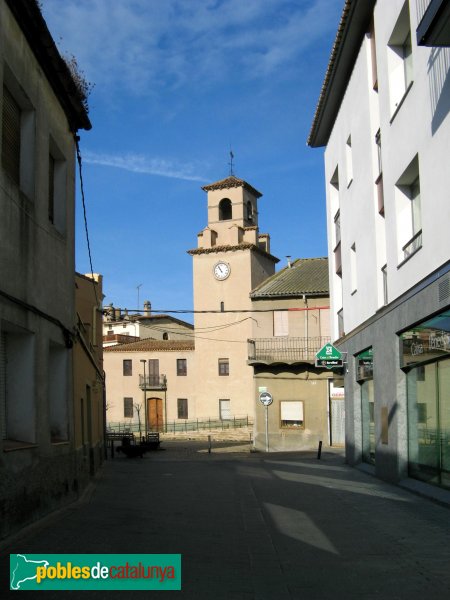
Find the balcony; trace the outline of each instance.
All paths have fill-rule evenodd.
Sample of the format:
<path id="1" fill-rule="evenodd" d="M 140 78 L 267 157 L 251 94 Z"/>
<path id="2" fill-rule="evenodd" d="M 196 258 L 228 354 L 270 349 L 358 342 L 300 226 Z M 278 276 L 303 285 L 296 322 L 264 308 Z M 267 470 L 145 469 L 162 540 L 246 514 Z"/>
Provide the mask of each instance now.
<path id="1" fill-rule="evenodd" d="M 139 386 L 141 390 L 151 391 L 158 390 L 167 390 L 167 379 L 165 375 L 146 375 L 144 379 L 143 375 L 139 375 Z"/>
<path id="2" fill-rule="evenodd" d="M 248 340 L 249 346 L 249 353 L 248 360 L 250 364 L 259 363 L 269 364 L 278 363 L 284 364 L 307 363 L 314 363 L 316 354 L 326 343 L 330 342 L 330 338 L 322 336 L 320 337 L 284 337 L 260 338 Z"/>

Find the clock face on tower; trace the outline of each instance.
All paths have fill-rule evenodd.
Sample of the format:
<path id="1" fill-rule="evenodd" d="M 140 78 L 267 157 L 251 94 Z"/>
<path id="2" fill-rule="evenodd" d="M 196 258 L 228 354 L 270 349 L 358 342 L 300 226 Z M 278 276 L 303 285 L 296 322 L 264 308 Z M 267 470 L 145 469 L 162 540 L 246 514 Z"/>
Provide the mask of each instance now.
<path id="1" fill-rule="evenodd" d="M 213 269 L 214 277 L 218 280 L 224 280 L 228 278 L 230 274 L 231 270 L 230 265 L 227 263 L 221 261 L 215 264 Z"/>

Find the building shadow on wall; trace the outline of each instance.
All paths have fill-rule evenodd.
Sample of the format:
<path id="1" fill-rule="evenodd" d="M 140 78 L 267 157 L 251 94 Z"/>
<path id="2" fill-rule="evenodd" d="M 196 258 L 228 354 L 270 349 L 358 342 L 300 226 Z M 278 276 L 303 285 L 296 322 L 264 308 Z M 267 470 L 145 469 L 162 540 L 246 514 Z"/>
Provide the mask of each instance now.
<path id="1" fill-rule="evenodd" d="M 435 134 L 446 117 L 450 110 L 450 48 L 432 48 L 428 62 L 428 71 L 430 91 L 430 102 L 432 113 L 432 135 Z"/>

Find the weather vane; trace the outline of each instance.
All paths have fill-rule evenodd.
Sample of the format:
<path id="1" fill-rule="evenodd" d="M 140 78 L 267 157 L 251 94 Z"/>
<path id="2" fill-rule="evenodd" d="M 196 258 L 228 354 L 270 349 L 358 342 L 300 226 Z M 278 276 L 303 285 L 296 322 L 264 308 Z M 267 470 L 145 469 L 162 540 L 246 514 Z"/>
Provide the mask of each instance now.
<path id="1" fill-rule="evenodd" d="M 230 157 L 230 162 L 228 163 L 230 167 L 230 176 L 234 176 L 233 167 L 233 163 L 234 155 L 231 149 L 230 148 L 230 153 L 229 151 Z"/>

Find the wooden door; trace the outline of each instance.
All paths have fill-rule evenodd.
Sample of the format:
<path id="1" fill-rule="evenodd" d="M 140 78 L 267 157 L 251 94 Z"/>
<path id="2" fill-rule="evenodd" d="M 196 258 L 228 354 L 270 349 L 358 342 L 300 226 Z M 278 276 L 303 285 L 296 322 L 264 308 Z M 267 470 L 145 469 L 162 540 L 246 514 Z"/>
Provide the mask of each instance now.
<path id="1" fill-rule="evenodd" d="M 148 427 L 149 431 L 163 431 L 164 427 L 163 416 L 163 402 L 161 398 L 148 398 L 147 402 L 148 410 Z"/>

